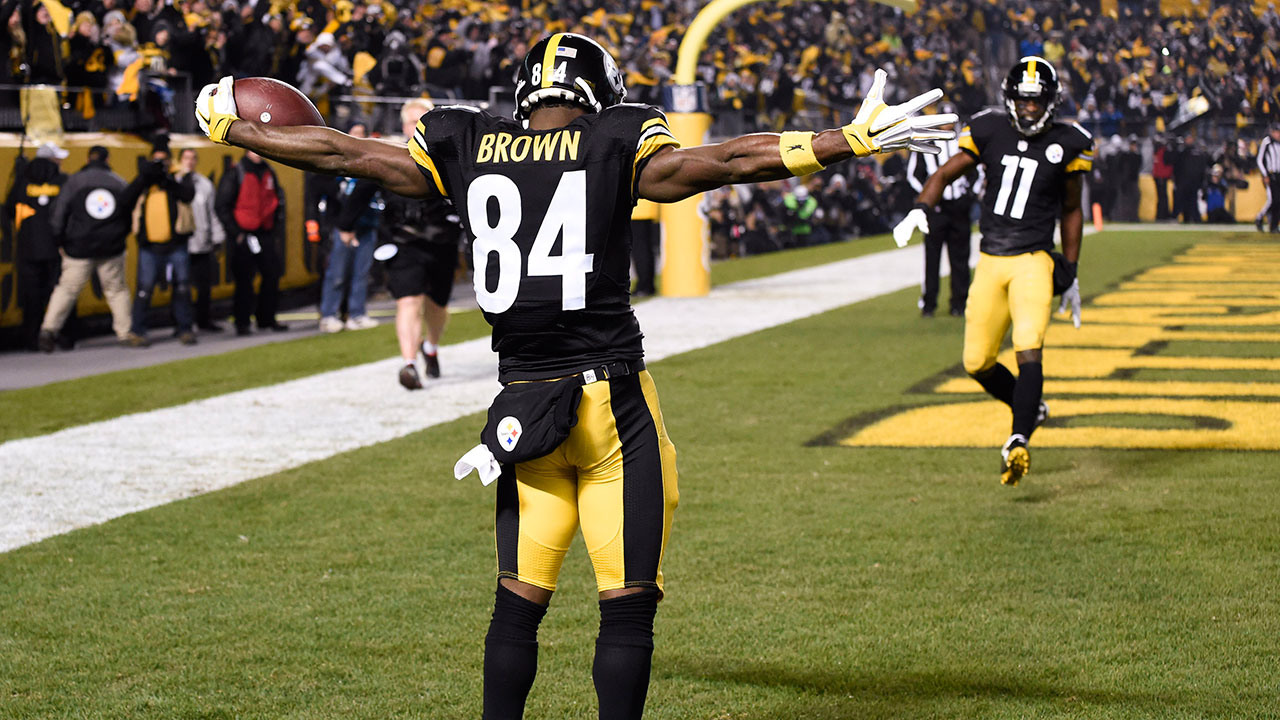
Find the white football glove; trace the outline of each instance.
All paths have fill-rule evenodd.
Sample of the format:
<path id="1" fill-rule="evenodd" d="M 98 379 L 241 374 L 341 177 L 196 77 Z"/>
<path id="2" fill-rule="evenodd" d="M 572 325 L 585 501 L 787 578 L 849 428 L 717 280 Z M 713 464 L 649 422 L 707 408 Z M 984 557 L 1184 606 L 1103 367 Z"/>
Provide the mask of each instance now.
<path id="1" fill-rule="evenodd" d="M 949 113 L 921 116 L 916 115 L 920 110 L 942 98 L 943 90 L 935 88 L 900 105 L 888 106 L 882 100 L 887 79 L 886 71 L 877 68 L 873 85 L 852 122 L 841 129 L 856 155 L 860 157 L 905 148 L 913 151 L 937 154 L 941 149 L 931 141 L 953 139 L 957 133 L 953 130 L 939 130 L 939 126 L 958 122 L 957 115 Z"/>
<path id="2" fill-rule="evenodd" d="M 914 208 L 893 228 L 893 237 L 897 246 L 901 248 L 906 246 L 917 229 L 926 236 L 929 232 L 927 213 L 921 208 Z"/>
<path id="3" fill-rule="evenodd" d="M 234 79 L 230 76 L 226 76 L 217 83 L 204 86 L 196 99 L 195 112 L 200 129 L 213 141 L 222 144 L 227 144 L 226 136 L 232 124 L 239 119 L 233 91 Z"/>
<path id="4" fill-rule="evenodd" d="M 1060 305 L 1058 309 L 1058 314 L 1065 314 L 1070 311 L 1072 320 L 1075 328 L 1079 329 L 1081 326 L 1081 311 L 1082 301 L 1079 288 L 1078 277 L 1072 283 L 1070 287 L 1062 293 Z"/>

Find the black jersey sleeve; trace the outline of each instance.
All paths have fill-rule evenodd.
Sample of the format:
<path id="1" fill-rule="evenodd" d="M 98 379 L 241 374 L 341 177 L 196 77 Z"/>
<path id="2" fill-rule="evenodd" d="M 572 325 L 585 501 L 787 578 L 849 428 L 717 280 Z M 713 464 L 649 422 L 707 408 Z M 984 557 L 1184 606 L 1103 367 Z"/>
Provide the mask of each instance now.
<path id="1" fill-rule="evenodd" d="M 1077 123 L 1071 122 L 1068 127 L 1067 157 L 1068 159 L 1064 169 L 1066 173 L 1091 172 L 1094 156 L 1093 139 L 1090 133 Z"/>
<path id="2" fill-rule="evenodd" d="M 639 104 L 622 104 L 608 109 L 608 130 L 623 146 L 632 158 L 630 183 L 632 204 L 639 199 L 637 188 L 638 179 L 643 168 L 659 149 L 668 145 L 676 147 L 680 146 L 669 126 L 666 116 L 656 107 Z"/>
<path id="3" fill-rule="evenodd" d="M 408 139 L 408 149 L 419 169 L 440 195 L 447 198 L 451 196 L 448 179 L 444 171 L 444 164 L 456 159 L 461 141 L 474 125 L 479 115 L 475 109 L 463 106 L 452 106 L 433 109 L 422 116 L 417 125 L 413 136 Z"/>
<path id="4" fill-rule="evenodd" d="M 1000 123 L 1008 124 L 1006 117 L 999 110 L 988 109 L 975 114 L 959 133 L 958 142 L 959 147 L 977 160 L 981 160 L 983 152 L 992 138 L 999 130 Z"/>

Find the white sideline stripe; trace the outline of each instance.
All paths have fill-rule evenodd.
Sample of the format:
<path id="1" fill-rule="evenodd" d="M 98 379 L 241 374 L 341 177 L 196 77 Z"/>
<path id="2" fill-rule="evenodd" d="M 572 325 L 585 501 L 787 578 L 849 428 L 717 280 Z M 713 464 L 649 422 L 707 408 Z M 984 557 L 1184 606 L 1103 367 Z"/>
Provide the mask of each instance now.
<path id="1" fill-rule="evenodd" d="M 165 503 L 217 490 L 366 446 L 384 442 L 486 409 L 497 390 L 496 357 L 485 338 L 442 347 L 439 355 L 446 375 L 418 392 L 403 391 L 395 377 L 402 361 L 397 357 L 148 412 L 129 415 L 0 444 L 0 552 Z M 922 270 L 919 244 L 857 258 L 718 287 L 705 298 L 655 298 L 634 308 L 645 334 L 646 359 L 651 362 L 917 285 Z M 455 457 L 427 458 L 423 469 L 448 479 Z"/>

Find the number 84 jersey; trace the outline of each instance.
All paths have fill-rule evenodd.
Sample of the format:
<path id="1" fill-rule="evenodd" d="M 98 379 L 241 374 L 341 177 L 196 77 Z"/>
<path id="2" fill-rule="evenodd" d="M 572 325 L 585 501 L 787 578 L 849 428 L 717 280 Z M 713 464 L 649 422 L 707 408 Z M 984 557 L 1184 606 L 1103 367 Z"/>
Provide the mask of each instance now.
<path id="1" fill-rule="evenodd" d="M 533 131 L 514 121 L 464 107 L 437 108 L 422 116 L 408 149 L 431 185 L 454 202 L 471 240 L 475 290 L 478 302 L 493 330 L 492 347 L 499 355 L 500 381 L 558 378 L 618 360 L 638 360 L 643 356 L 642 335 L 630 305 L 630 216 L 637 197 L 636 180 L 646 161 L 664 145 L 677 145 L 660 110 L 646 105 L 623 104 L 581 116 L 562 128 Z"/>
<path id="2" fill-rule="evenodd" d="M 1093 158 L 1092 139 L 1088 132 L 1075 123 L 1054 122 L 1042 133 L 1027 139 L 1017 132 L 1004 111 L 991 109 L 975 114 L 959 134 L 959 147 L 973 156 L 985 166 L 986 186 L 983 197 L 980 227 L 982 233 L 981 252 L 992 255 L 1008 256 L 1053 249 L 1055 225 L 1060 216 L 1067 176 L 1072 173 L 1091 171 Z"/>

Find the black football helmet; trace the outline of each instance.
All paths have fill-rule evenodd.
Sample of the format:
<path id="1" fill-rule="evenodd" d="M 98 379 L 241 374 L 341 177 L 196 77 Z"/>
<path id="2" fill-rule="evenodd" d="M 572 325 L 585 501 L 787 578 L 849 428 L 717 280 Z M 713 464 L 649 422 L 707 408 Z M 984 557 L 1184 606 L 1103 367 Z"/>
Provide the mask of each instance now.
<path id="1" fill-rule="evenodd" d="M 623 101 L 627 95 L 622 75 L 613 57 L 595 41 L 582 35 L 573 33 L 557 33 L 541 40 L 530 49 L 518 71 L 515 94 L 515 120 L 526 120 L 532 108 L 540 102 L 552 99 L 562 100 L 578 104 L 593 112 L 597 112 Z"/>
<path id="2" fill-rule="evenodd" d="M 1046 60 L 1037 56 L 1025 56 L 1009 70 L 1003 85 L 1003 96 L 1012 124 L 1021 135 L 1028 137 L 1036 135 L 1044 131 L 1051 122 L 1059 101 L 1059 85 L 1055 68 Z M 1037 117 L 1024 118 L 1017 113 L 1016 100 L 1034 100 L 1039 102 L 1044 111 Z"/>

